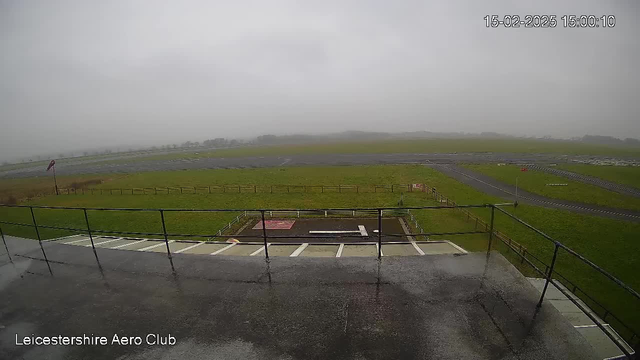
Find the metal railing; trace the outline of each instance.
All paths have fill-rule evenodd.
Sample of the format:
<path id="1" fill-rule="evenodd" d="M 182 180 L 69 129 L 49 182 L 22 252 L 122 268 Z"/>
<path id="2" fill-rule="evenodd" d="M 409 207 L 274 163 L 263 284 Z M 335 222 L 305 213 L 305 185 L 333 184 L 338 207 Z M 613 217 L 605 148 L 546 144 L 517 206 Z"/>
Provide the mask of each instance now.
<path id="1" fill-rule="evenodd" d="M 410 237 L 448 236 L 474 234 L 488 234 L 487 254 L 491 251 L 493 239 L 498 239 L 521 258 L 521 263 L 525 262 L 546 279 L 537 307 L 541 306 L 550 283 L 564 294 L 577 306 L 616 344 L 627 357 L 631 358 L 633 353 L 593 315 L 578 300 L 566 293 L 567 289 L 560 285 L 558 278 L 570 285 L 576 292 L 579 288 L 555 270 L 559 251 L 566 252 L 607 278 L 613 284 L 623 290 L 636 301 L 640 301 L 640 294 L 613 275 L 575 251 L 501 208 L 500 206 L 514 204 L 488 204 L 464 205 L 456 204 L 432 188 L 431 194 L 445 205 L 410 207 L 348 208 L 302 209 L 192 209 L 102 208 L 13 205 L 0 205 L 0 207 L 29 209 L 31 223 L 19 223 L 0 220 L 0 224 L 34 228 L 43 255 L 43 259 L 52 273 L 42 240 L 40 229 L 54 229 L 88 234 L 95 257 L 99 264 L 98 254 L 93 239 L 96 234 L 143 235 L 161 237 L 165 243 L 167 254 L 172 270 L 175 271 L 172 254 L 169 245 L 169 237 L 224 238 L 256 238 L 256 235 L 227 235 L 221 230 L 214 234 L 180 234 L 167 232 L 165 213 L 178 212 L 206 213 L 211 212 L 241 212 L 224 228 L 229 229 L 244 217 L 258 215 L 262 224 L 262 241 L 265 257 L 269 261 L 269 240 L 298 238 L 303 239 L 324 238 L 328 235 L 297 235 L 279 236 L 269 235 L 265 223 L 265 218 L 277 213 L 287 213 L 299 216 L 301 211 L 327 215 L 330 213 L 364 214 L 375 215 L 378 221 L 377 241 L 378 259 L 382 257 L 383 242 L 381 238 Z M 155 213 L 159 215 L 158 219 L 162 226 L 162 233 L 97 229 L 91 227 L 88 212 L 116 212 L 118 211 Z M 496 210 L 543 237 L 552 243 L 554 247 L 552 261 L 547 264 L 510 239 L 494 229 Z M 468 221 L 475 217 L 476 227 L 473 231 L 445 232 L 426 232 L 417 222 L 412 210 L 438 210 L 440 209 L 455 209 L 463 212 Z M 76 228 L 38 224 L 34 209 L 57 209 L 82 211 L 85 224 L 85 228 Z M 384 233 L 382 218 L 386 212 L 392 215 L 405 212 L 416 226 L 417 232 Z M 582 297 L 586 296 L 607 311 L 602 319 L 612 316 L 627 330 L 627 336 L 622 337 L 637 350 L 640 340 L 635 329 L 627 325 L 616 315 L 582 291 Z M 484 222 L 468 211 L 476 208 L 487 208 L 491 210 L 490 223 Z M 11 259 L 4 233 L 0 225 L 0 233 L 8 255 Z M 352 237 L 361 238 L 361 235 L 341 235 L 341 237 Z"/>

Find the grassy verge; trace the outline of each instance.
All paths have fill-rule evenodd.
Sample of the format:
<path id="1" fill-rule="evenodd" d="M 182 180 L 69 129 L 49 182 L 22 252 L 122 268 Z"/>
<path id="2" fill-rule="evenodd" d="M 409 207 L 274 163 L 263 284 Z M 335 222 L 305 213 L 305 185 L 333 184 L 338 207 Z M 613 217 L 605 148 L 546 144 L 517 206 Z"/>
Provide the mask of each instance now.
<path id="1" fill-rule="evenodd" d="M 524 172 L 520 171 L 521 167 L 513 165 L 498 166 L 495 164 L 488 164 L 486 165 L 465 165 L 465 167 L 489 176 L 508 184 L 515 185 L 517 179 L 519 188 L 534 193 L 553 198 L 573 201 L 610 207 L 636 210 L 640 210 L 640 199 L 630 197 L 592 185 L 587 184 L 577 181 L 570 180 L 567 178 L 539 171 L 530 171 Z M 567 186 L 550 186 L 546 184 L 567 184 Z"/>
<path id="2" fill-rule="evenodd" d="M 618 183 L 635 187 L 640 189 L 640 167 L 624 166 L 608 166 L 596 165 L 576 164 L 570 165 L 558 165 L 558 168 L 582 174 L 596 177 Z"/>

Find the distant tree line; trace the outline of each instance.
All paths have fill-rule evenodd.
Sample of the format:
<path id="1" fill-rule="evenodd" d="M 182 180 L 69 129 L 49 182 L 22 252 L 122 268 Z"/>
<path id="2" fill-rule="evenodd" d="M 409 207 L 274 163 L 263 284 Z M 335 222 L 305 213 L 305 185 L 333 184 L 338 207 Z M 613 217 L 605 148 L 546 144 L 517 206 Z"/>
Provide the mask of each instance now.
<path id="1" fill-rule="evenodd" d="M 640 139 L 630 138 L 621 139 L 610 136 L 590 135 L 585 135 L 582 139 L 583 142 L 598 144 L 607 145 L 625 145 L 640 146 Z"/>

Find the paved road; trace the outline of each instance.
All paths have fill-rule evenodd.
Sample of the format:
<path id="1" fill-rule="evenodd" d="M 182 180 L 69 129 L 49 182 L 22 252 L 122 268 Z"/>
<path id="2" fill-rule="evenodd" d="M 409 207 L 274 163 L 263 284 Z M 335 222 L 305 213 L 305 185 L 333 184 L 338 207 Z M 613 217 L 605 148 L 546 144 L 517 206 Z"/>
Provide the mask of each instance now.
<path id="1" fill-rule="evenodd" d="M 591 156 L 571 156 L 552 154 L 492 153 L 403 153 L 399 154 L 333 154 L 249 157 L 213 158 L 160 160 L 123 159 L 118 163 L 80 162 L 66 162 L 62 160 L 55 165 L 58 175 L 71 175 L 101 173 L 129 173 L 151 171 L 201 169 L 254 168 L 286 166 L 311 166 L 355 165 L 398 164 L 419 164 L 427 161 L 440 164 L 471 163 L 494 163 L 499 162 L 519 164 L 540 164 L 559 163 L 596 158 Z M 0 171 L 0 178 L 17 178 L 37 176 L 42 176 L 46 175 L 43 166 Z"/>
<path id="2" fill-rule="evenodd" d="M 556 168 L 543 166 L 533 165 L 528 168 L 546 172 L 588 184 L 597 186 L 608 190 L 635 197 L 640 197 L 640 189 L 620 184 L 595 177 Z"/>
<path id="3" fill-rule="evenodd" d="M 213 257 L 208 255 L 174 254 L 175 274 L 171 270 L 167 256 L 160 253 L 98 249 L 100 270 L 91 248 L 47 242 L 44 246 L 51 265 L 51 274 L 44 262 L 27 257 L 43 258 L 37 241 L 7 237 L 15 261 L 0 267 L 0 359 L 274 359 L 522 359 L 596 359 L 593 349 L 548 300 L 536 310 L 539 293 L 500 253 L 449 256 L 383 257 L 382 261 L 372 258 L 274 258 L 268 263 L 256 257 Z M 16 335 L 21 339 L 32 334 L 36 336 L 106 336 L 108 345 L 58 346 L 16 346 Z M 141 344 L 117 346 L 111 342 L 115 335 L 141 337 Z M 154 342 L 158 335 L 165 341 L 170 334 L 175 340 L 175 345 L 146 344 L 147 333 Z"/>
<path id="4" fill-rule="evenodd" d="M 640 222 L 640 212 L 631 210 L 609 208 L 600 206 L 551 198 L 518 189 L 518 202 L 533 205 L 549 208 L 568 210 L 568 211 L 629 221 Z M 516 191 L 515 186 L 504 183 L 491 177 L 457 165 L 429 164 L 427 165 L 457 180 L 473 187 L 478 190 L 491 195 L 500 197 L 508 201 L 515 201 L 516 197 L 515 195 Z"/>

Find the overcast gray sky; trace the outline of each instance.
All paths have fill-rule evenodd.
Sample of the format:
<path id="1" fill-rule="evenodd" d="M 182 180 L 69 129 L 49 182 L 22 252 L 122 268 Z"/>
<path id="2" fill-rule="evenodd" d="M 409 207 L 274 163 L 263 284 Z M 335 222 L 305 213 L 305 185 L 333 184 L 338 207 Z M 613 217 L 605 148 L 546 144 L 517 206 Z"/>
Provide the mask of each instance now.
<path id="1" fill-rule="evenodd" d="M 0 0 L 0 158 L 112 145 L 171 143 L 219 137 L 244 137 L 270 133 L 331 132 L 345 130 L 391 131 L 492 131 L 520 135 L 582 136 L 586 133 L 640 138 L 640 78 L 639 1 L 578 0 L 574 1 L 496 1 L 331 0 L 313 1 L 194 1 Z M 483 17 L 489 14 L 557 14 L 559 23 L 556 29 L 486 29 Z M 564 14 L 616 15 L 617 23 L 614 29 L 565 29 L 560 18 Z"/>

